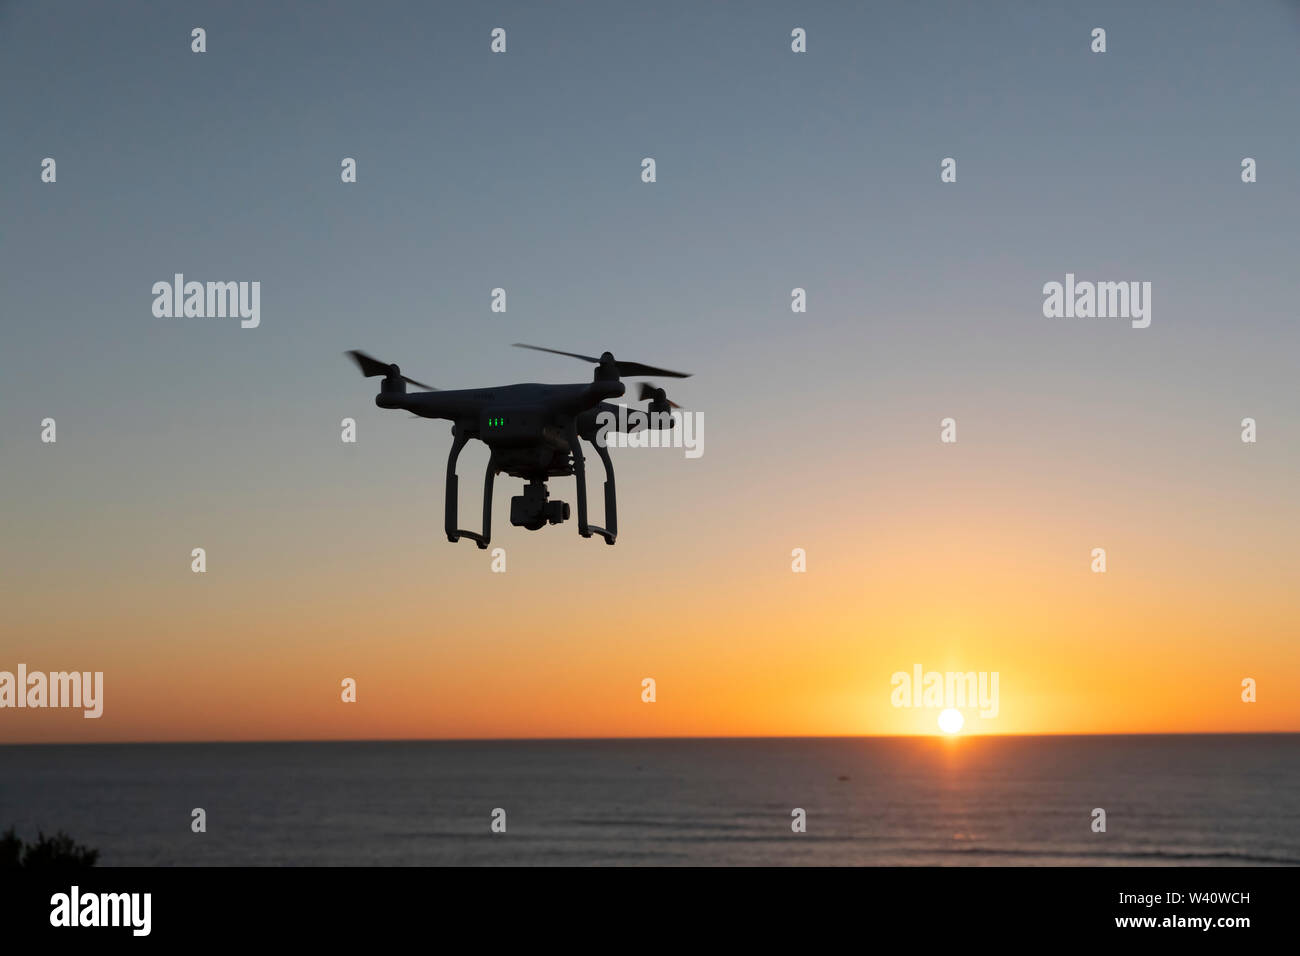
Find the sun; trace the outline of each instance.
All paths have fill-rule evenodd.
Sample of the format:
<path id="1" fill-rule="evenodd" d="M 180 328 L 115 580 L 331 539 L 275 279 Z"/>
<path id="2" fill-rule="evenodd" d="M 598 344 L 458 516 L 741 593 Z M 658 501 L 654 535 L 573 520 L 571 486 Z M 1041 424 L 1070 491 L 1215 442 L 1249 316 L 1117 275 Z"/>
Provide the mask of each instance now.
<path id="1" fill-rule="evenodd" d="M 960 711 L 951 708 L 943 710 L 939 715 L 938 720 L 940 729 L 944 732 L 950 734 L 955 734 L 961 731 L 964 724 L 964 718 Z"/>

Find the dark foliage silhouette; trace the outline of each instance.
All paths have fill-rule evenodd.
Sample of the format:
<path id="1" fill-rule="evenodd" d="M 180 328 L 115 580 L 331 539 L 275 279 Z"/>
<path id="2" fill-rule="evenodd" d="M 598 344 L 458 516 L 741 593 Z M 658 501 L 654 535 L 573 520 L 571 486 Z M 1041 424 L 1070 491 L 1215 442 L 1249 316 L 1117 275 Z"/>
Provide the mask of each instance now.
<path id="1" fill-rule="evenodd" d="M 49 837 L 39 831 L 35 843 L 25 844 L 17 835 L 14 828 L 10 827 L 0 838 L 0 868 L 53 869 L 81 869 L 94 866 L 99 856 L 99 851 L 75 843 L 71 836 L 60 831 Z"/>

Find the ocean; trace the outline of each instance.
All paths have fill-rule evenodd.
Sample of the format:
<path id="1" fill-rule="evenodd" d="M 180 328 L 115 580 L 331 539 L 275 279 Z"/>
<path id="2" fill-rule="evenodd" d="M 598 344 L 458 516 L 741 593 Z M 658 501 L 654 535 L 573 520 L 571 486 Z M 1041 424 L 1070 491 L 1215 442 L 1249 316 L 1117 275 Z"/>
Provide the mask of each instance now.
<path id="1" fill-rule="evenodd" d="M 60 829 L 101 852 L 100 866 L 717 865 L 1300 865 L 1300 734 L 1061 737 L 698 739 L 635 740 L 34 745 L 0 747 L 0 830 L 13 824 L 25 839 Z M 206 833 L 191 833 L 192 809 L 206 810 Z M 1094 807 L 1106 811 L 1106 833 L 1092 832 Z M 806 811 L 806 833 L 792 832 L 793 810 Z M 493 814 L 504 810 L 505 833 L 492 833 Z"/>

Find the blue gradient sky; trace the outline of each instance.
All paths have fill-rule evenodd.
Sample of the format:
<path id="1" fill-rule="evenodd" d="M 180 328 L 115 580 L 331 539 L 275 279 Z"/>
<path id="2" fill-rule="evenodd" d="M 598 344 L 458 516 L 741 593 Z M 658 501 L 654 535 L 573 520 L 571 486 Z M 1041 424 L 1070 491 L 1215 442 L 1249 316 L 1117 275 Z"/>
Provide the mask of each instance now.
<path id="1" fill-rule="evenodd" d="M 3 657 L 115 663 L 147 690 L 175 655 L 196 673 L 226 656 L 251 670 L 302 652 L 346 667 L 361 632 L 398 626 L 388 662 L 400 670 L 414 646 L 461 647 L 464 655 L 429 667 L 474 685 L 474 647 L 552 646 L 556 674 L 584 652 L 556 613 L 592 618 L 616 607 L 632 671 L 677 666 L 698 677 L 780 665 L 780 642 L 747 655 L 664 633 L 685 617 L 733 638 L 765 604 L 796 633 L 808 608 L 878 609 L 861 580 L 896 573 L 919 587 L 988 589 L 958 570 L 1011 554 L 993 591 L 1013 618 L 1031 566 L 1059 584 L 1102 542 L 1118 548 L 1136 589 L 1122 608 L 1214 616 L 1195 601 L 1260 590 L 1262 649 L 1282 641 L 1296 567 L 1298 214 L 1300 210 L 1300 11 L 1283 3 L 755 4 L 0 4 L 0 243 L 4 336 L 0 357 L 0 454 L 4 470 Z M 513 561 L 505 581 L 487 575 L 485 558 L 442 537 L 441 487 L 449 429 L 374 408 L 373 391 L 340 354 L 361 347 L 442 388 L 588 378 L 581 363 L 508 348 L 516 340 L 693 370 L 669 394 L 707 419 L 703 459 L 650 449 L 619 454 L 621 540 L 613 550 L 578 538 L 572 524 L 531 535 L 507 524 L 513 480 L 497 482 L 496 539 Z M 241 331 L 236 320 L 154 318 L 150 286 L 178 271 L 195 280 L 261 280 L 261 328 Z M 1065 276 L 1153 283 L 1153 324 L 1141 332 L 1116 319 L 1045 320 L 1041 287 Z M 949 653 L 954 623 L 993 613 L 954 596 L 937 614 L 948 630 L 865 668 L 861 681 Z M 477 514 L 482 446 L 462 456 L 462 514 Z M 799 545 L 827 575 L 792 597 L 788 554 Z M 219 580 L 196 584 L 187 555 L 205 545 Z M 597 709 L 563 728 L 624 726 Z M 341 417 L 359 419 L 359 444 L 338 442 Z M 958 446 L 937 444 L 944 416 L 958 419 Z M 1257 418 L 1261 443 L 1243 447 L 1238 422 Z M 489 30 L 508 29 L 509 53 L 489 55 Z M 339 183 L 341 157 L 358 159 L 359 183 Z M 58 445 L 38 443 L 43 417 L 58 419 Z M 1089 53 L 1091 27 L 1107 28 L 1109 53 Z M 791 27 L 808 29 L 808 54 L 789 52 Z M 1240 183 L 1241 157 L 1259 161 L 1259 183 Z M 191 27 L 208 29 L 208 53 L 190 53 Z M 809 313 L 790 313 L 792 287 L 808 289 Z M 958 183 L 939 183 L 939 161 L 957 158 Z M 39 182 L 42 157 L 58 160 L 58 184 Z M 507 288 L 509 313 L 488 311 L 494 286 Z M 640 183 L 641 157 L 657 159 L 658 183 Z"/>

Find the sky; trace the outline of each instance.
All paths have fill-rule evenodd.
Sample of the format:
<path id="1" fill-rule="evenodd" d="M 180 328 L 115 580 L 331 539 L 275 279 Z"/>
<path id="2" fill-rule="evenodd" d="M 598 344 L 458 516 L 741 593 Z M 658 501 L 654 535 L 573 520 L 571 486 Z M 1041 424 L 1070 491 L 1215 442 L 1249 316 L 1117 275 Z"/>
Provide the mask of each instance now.
<path id="1" fill-rule="evenodd" d="M 1297 246 L 1300 205 L 1300 5 L 1260 3 L 540 4 L 0 3 L 0 602 L 0 670 L 104 672 L 104 712 L 0 709 L 0 743 L 64 741 L 931 734 L 936 710 L 893 707 L 891 675 L 914 669 L 999 673 L 998 716 L 965 709 L 966 734 L 1300 731 Z M 532 533 L 508 524 L 517 479 L 497 479 L 492 546 L 506 549 L 505 574 L 468 541 L 446 542 L 441 505 L 450 426 L 383 410 L 342 352 L 359 347 L 440 388 L 589 380 L 583 363 L 509 347 L 519 341 L 694 372 L 662 386 L 705 424 L 701 457 L 675 449 L 616 449 L 620 535 L 612 549 L 567 524 Z M 260 322 L 154 316 L 152 286 L 179 273 L 200 281 L 260 281 Z M 1151 282 L 1152 322 L 1043 316 L 1043 285 L 1078 279 Z M 477 516 L 486 448 L 475 443 L 461 456 L 461 515 Z M 574 502 L 571 479 L 555 480 L 551 497 Z M 1258 182 L 1241 182 L 1242 157 L 1257 160 Z M 943 158 L 957 159 L 957 182 L 939 181 Z M 341 183 L 342 158 L 357 160 L 357 182 Z M 207 53 L 191 52 L 192 28 L 206 29 Z M 1107 30 L 1107 52 L 1090 52 L 1093 28 Z M 506 53 L 489 51 L 493 28 L 506 29 Z M 357 420 L 357 442 L 339 440 L 344 417 Z M 791 52 L 793 28 L 807 30 L 807 53 Z M 792 289 L 806 289 L 807 312 L 791 312 Z M 955 419 L 957 442 L 940 442 L 942 419 Z M 507 312 L 490 310 L 492 289 L 506 289 Z M 1242 679 L 1257 681 L 1257 702 L 1241 701 Z M 357 681 L 356 703 L 341 701 L 342 679 Z M 1244 417 L 1257 421 L 1257 442 L 1241 441 Z"/>

